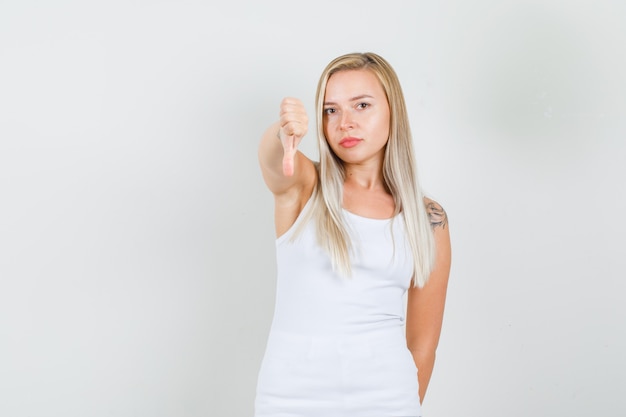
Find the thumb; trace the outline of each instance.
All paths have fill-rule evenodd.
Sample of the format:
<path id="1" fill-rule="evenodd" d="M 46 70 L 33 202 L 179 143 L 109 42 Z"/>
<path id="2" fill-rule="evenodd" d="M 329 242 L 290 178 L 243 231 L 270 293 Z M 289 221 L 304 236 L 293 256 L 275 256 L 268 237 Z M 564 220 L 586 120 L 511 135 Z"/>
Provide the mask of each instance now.
<path id="1" fill-rule="evenodd" d="M 295 136 L 290 136 L 284 139 L 283 145 L 284 149 L 283 164 L 283 174 L 286 176 L 293 176 L 294 172 L 294 162 L 297 149 L 295 145 Z"/>

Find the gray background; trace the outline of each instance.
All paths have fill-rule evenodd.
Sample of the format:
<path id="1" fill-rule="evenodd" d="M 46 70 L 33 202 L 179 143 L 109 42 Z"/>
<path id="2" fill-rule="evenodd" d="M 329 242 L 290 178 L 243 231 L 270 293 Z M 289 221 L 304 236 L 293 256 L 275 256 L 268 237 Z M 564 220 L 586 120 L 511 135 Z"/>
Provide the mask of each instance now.
<path id="1" fill-rule="evenodd" d="M 389 59 L 401 78 L 410 111 L 422 184 L 449 212 L 453 245 L 453 260 L 448 303 L 436 368 L 424 406 L 426 416 L 623 416 L 626 357 L 624 322 L 626 206 L 623 181 L 626 176 L 626 3 L 619 1 L 450 1 L 446 2 L 314 1 L 56 1 L 2 0 L 0 8 L 0 416 L 251 416 L 256 378 L 273 310 L 275 275 L 271 195 L 264 187 L 256 161 L 256 146 L 263 129 L 277 118 L 279 100 L 286 95 L 301 97 L 312 115 L 316 82 L 327 61 L 348 51 L 374 51 Z M 308 135 L 301 149 L 316 159 L 313 134 Z"/>

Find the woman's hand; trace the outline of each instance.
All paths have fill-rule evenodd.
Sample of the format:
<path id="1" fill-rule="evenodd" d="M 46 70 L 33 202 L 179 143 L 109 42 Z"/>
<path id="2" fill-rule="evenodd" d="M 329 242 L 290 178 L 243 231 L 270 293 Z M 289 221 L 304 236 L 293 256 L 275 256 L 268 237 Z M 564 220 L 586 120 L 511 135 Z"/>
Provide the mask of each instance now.
<path id="1" fill-rule="evenodd" d="M 295 98 L 286 97 L 282 101 L 280 107 L 280 117 L 279 121 L 280 127 L 278 134 L 284 149 L 283 164 L 283 174 L 286 176 L 294 176 L 294 160 L 297 150 L 298 145 L 307 132 L 308 128 L 308 119 L 305 108 L 302 102 Z"/>

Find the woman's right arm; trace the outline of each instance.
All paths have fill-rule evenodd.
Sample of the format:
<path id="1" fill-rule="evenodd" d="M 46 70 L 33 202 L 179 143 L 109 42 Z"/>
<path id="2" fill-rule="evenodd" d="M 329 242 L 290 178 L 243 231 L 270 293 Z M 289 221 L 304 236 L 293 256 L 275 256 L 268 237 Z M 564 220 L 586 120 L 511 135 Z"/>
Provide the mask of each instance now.
<path id="1" fill-rule="evenodd" d="M 275 199 L 275 221 L 277 237 L 281 235 L 289 229 L 312 194 L 317 178 L 317 172 L 313 162 L 296 149 L 308 128 L 308 120 L 304 106 L 298 99 L 286 98 L 281 102 L 280 111 L 280 120 L 269 127 L 265 132 L 259 145 L 258 155 L 260 165 L 264 180 Z"/>

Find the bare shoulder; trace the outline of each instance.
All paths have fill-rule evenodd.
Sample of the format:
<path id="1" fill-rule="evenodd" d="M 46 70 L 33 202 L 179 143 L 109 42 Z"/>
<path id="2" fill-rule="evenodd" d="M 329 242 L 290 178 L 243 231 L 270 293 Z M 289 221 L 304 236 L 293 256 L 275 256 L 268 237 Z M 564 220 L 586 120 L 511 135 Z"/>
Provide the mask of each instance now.
<path id="1" fill-rule="evenodd" d="M 448 225 L 448 218 L 447 214 L 441 205 L 437 202 L 431 199 L 424 197 L 424 202 L 426 209 L 431 225 L 435 229 L 439 228 L 446 229 Z"/>

